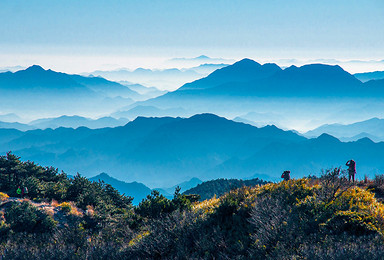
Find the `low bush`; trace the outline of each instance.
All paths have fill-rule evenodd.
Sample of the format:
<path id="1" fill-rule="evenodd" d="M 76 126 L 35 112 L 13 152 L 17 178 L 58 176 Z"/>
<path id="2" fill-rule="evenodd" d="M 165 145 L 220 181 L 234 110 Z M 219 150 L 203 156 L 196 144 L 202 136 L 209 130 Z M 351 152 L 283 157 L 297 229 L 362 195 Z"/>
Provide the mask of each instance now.
<path id="1" fill-rule="evenodd" d="M 11 205 L 9 209 L 5 213 L 5 220 L 12 230 L 16 232 L 41 233 L 52 232 L 56 224 L 56 223 L 51 216 L 48 215 L 44 212 L 38 209 L 29 202 L 27 201 L 20 202 L 22 203 L 15 202 Z"/>

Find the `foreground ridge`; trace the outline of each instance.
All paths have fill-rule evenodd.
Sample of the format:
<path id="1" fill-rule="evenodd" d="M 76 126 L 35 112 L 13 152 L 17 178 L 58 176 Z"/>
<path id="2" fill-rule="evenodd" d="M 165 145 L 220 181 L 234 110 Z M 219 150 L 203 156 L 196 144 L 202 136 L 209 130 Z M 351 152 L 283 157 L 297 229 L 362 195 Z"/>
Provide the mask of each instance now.
<path id="1" fill-rule="evenodd" d="M 1 178 L 0 193 L 0 253 L 3 259 L 79 258 L 100 259 L 104 258 L 115 259 L 194 258 L 248 258 L 261 259 L 282 257 L 312 259 L 337 258 L 379 259 L 384 248 L 384 206 L 382 202 L 384 191 L 384 176 L 378 176 L 374 179 L 353 183 L 347 181 L 340 169 L 327 171 L 320 177 L 312 177 L 259 185 L 234 189 L 221 196 L 198 202 L 199 196 L 180 194 L 180 189 L 176 188 L 173 199 L 168 199 L 155 190 L 137 206 L 132 205 L 132 198 L 122 195 L 110 185 L 100 182 L 92 182 L 80 175 L 70 178 L 51 167 L 42 167 L 31 162 L 22 162 L 19 157 L 9 153 L 0 157 Z M 28 192 L 20 193 L 19 187 L 28 187 Z"/>

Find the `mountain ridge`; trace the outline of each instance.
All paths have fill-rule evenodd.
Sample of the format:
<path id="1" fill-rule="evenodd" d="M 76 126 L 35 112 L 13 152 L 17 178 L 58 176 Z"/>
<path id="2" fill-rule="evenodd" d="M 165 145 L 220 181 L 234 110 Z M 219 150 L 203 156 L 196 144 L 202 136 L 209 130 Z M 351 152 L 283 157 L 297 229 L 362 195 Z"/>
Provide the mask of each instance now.
<path id="1" fill-rule="evenodd" d="M 384 151 L 384 143 L 370 142 L 364 139 L 357 142 L 343 142 L 327 134 L 315 139 L 308 139 L 290 131 L 284 131 L 274 126 L 258 128 L 247 124 L 234 122 L 225 118 L 210 114 L 200 114 L 187 118 L 151 118 L 139 117 L 123 126 L 93 130 L 84 127 L 76 129 L 63 128 L 9 133 L 1 146 L 3 153 L 11 150 L 26 159 L 35 161 L 41 164 L 53 164 L 71 174 L 77 171 L 86 176 L 93 176 L 101 172 L 107 172 L 113 177 L 128 182 L 137 181 L 151 187 L 169 187 L 188 180 L 192 175 L 202 180 L 221 178 L 245 178 L 258 174 L 263 174 L 273 180 L 280 177 L 282 170 L 290 169 L 294 178 L 314 173 L 319 173 L 323 169 L 344 165 L 348 159 L 353 158 L 357 161 L 358 173 L 372 175 L 384 169 L 380 156 Z"/>

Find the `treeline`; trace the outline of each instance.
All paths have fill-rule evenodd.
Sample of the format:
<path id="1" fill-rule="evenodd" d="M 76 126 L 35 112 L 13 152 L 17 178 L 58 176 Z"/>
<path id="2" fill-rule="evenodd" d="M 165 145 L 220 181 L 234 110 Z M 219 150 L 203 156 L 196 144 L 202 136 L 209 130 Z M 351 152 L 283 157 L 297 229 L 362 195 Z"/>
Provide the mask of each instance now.
<path id="1" fill-rule="evenodd" d="M 384 205 L 376 199 L 384 189 L 383 177 L 379 176 L 374 180 L 366 180 L 356 185 L 347 181 L 337 170 L 327 172 L 319 178 L 307 178 L 234 189 L 220 197 L 198 202 L 199 196 L 182 194 L 177 190 L 171 200 L 154 191 L 137 206 L 132 206 L 130 198 L 120 194 L 112 187 L 99 182 L 92 182 L 78 175 L 71 179 L 51 168 L 45 168 L 30 162 L 21 162 L 17 156 L 8 154 L 0 158 L 2 189 L 0 193 L 0 254 L 2 259 L 280 259 L 381 259 L 384 248 Z M 17 200 L 11 198 L 17 185 L 25 185 L 32 177 L 36 183 L 36 188 L 30 188 L 29 199 Z"/>
<path id="2" fill-rule="evenodd" d="M 269 182 L 261 180 L 257 178 L 249 180 L 227 179 L 222 178 L 214 180 L 207 181 L 197 185 L 197 186 L 186 191 L 182 194 L 199 194 L 201 201 L 212 198 L 215 196 L 219 197 L 232 190 L 246 186 L 253 187 L 259 185 L 263 185 L 269 183 Z"/>

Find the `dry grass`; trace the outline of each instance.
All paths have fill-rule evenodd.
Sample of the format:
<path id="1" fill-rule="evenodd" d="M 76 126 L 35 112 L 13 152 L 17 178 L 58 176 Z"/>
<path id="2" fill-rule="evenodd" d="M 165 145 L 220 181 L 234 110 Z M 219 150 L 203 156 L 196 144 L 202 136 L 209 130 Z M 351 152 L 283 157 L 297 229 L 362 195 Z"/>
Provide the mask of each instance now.
<path id="1" fill-rule="evenodd" d="M 61 211 L 67 212 L 69 214 L 74 216 L 81 217 L 83 216 L 83 213 L 81 209 L 77 208 L 73 202 L 63 202 L 57 206 L 61 208 Z"/>
<path id="2" fill-rule="evenodd" d="M 94 213 L 94 208 L 90 205 L 88 205 L 85 213 L 87 216 L 94 216 L 95 212 Z"/>
<path id="3" fill-rule="evenodd" d="M 212 213 L 217 206 L 219 205 L 220 199 L 215 196 L 212 199 L 206 200 L 203 201 L 198 203 L 193 206 L 193 210 L 197 211 L 201 210 L 205 213 Z"/>
<path id="4" fill-rule="evenodd" d="M 52 207 L 58 207 L 59 205 L 58 201 L 57 201 L 53 199 L 50 204 Z"/>
<path id="5" fill-rule="evenodd" d="M 53 217 L 55 213 L 54 208 L 50 207 L 45 207 L 44 210 L 46 213 L 47 214 L 52 217 Z"/>
<path id="6" fill-rule="evenodd" d="M 7 200 L 9 197 L 8 195 L 2 192 L 0 192 L 0 202 Z"/>

